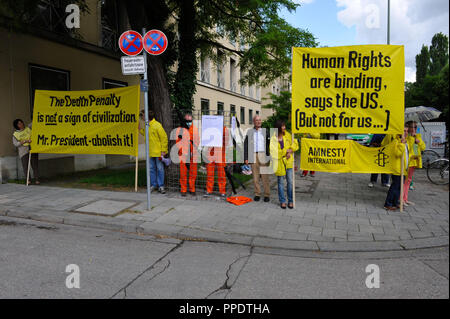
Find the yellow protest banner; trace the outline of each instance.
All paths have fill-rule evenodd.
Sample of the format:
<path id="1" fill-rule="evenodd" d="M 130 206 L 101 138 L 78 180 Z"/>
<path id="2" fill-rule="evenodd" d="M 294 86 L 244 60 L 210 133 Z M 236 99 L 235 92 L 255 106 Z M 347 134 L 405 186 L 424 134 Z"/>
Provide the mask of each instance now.
<path id="1" fill-rule="evenodd" d="M 138 152 L 138 139 L 139 103 L 140 93 L 139 86 L 131 86 L 122 88 L 102 90 L 82 91 L 52 91 L 36 90 L 34 105 L 31 146 L 32 152 L 37 153 L 101 154 L 117 154 L 137 156 Z"/>
<path id="2" fill-rule="evenodd" d="M 399 159 L 396 154 L 396 147 L 397 143 L 391 143 L 383 147 L 375 147 L 377 148 L 363 146 L 351 140 L 322 140 L 302 138 L 301 143 L 301 170 L 307 170 L 327 172 L 350 173 L 383 173 L 400 175 Z"/>
<path id="3" fill-rule="evenodd" d="M 359 46 L 326 47 L 322 48 L 293 48 L 292 103 L 292 127 L 293 133 L 369 133 L 390 134 L 401 133 L 403 129 L 404 113 L 404 47 L 396 45 L 363 45 Z"/>

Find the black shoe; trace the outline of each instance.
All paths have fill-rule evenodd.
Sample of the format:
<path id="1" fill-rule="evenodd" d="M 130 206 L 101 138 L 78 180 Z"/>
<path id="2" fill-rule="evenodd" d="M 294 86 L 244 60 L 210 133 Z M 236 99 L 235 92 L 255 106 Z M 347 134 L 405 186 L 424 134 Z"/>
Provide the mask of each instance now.
<path id="1" fill-rule="evenodd" d="M 186 192 L 181 192 L 181 196 L 184 197 L 186 197 Z"/>
<path id="2" fill-rule="evenodd" d="M 260 196 L 255 196 L 254 199 L 254 201 L 259 201 L 260 200 Z"/>
<path id="3" fill-rule="evenodd" d="M 264 197 L 264 202 L 269 202 L 270 200 L 270 198 L 268 197 Z"/>
<path id="4" fill-rule="evenodd" d="M 286 204 L 284 203 L 282 204 L 280 204 L 280 206 L 282 209 L 286 209 Z"/>
<path id="5" fill-rule="evenodd" d="M 190 195 L 195 196 L 196 196 L 196 192 L 194 191 L 195 192 L 190 192 Z"/>

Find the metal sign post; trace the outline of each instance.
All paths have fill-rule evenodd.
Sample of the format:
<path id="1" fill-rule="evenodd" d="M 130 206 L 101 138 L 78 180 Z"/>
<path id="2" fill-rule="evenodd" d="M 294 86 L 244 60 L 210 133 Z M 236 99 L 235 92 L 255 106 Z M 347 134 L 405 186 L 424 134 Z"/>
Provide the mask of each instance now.
<path id="1" fill-rule="evenodd" d="M 144 100 L 145 122 L 145 130 L 146 152 L 146 164 L 147 198 L 147 210 L 151 210 L 151 206 L 150 177 L 150 169 L 149 146 L 149 136 L 148 105 L 148 90 L 144 90 Z M 144 81 L 147 82 L 148 80 L 147 68 L 145 68 L 144 77 Z M 147 54 L 143 54 L 145 63 L 144 63 L 147 67 Z M 142 34 L 146 34 L 146 30 L 144 27 L 142 30 Z"/>
<path id="2" fill-rule="evenodd" d="M 143 80 L 141 80 L 141 91 L 144 92 L 145 139 L 146 143 L 146 169 L 147 191 L 147 210 L 151 210 L 151 197 L 150 186 L 151 188 L 150 171 L 149 142 L 148 97 L 148 85 L 147 62 L 147 54 L 145 53 L 141 56 L 137 56 L 144 48 L 150 55 L 160 55 L 165 51 L 168 45 L 168 41 L 167 38 L 163 32 L 158 30 L 151 30 L 147 33 L 144 27 L 142 31 L 144 38 L 138 33 L 132 30 L 127 31 L 122 34 L 119 39 L 119 47 L 123 53 L 130 57 L 122 57 L 121 61 L 122 71 L 123 75 L 134 74 L 143 74 Z M 137 175 L 137 164 L 136 166 L 136 177 Z"/>

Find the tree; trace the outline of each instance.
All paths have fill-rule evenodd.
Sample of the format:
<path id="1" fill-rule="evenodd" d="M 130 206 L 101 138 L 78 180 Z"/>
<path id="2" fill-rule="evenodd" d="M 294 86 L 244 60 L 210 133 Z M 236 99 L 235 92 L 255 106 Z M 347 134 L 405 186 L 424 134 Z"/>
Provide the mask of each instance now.
<path id="1" fill-rule="evenodd" d="M 428 73 L 429 71 L 430 56 L 429 51 L 427 46 L 423 45 L 420 54 L 416 55 L 416 82 L 421 83 L 424 79 Z"/>
<path id="2" fill-rule="evenodd" d="M 267 118 L 263 123 L 263 127 L 267 128 L 271 128 L 275 127 L 276 120 L 281 120 L 286 122 L 286 127 L 289 131 L 291 127 L 291 92 L 287 91 L 281 91 L 279 95 L 271 93 L 270 94 L 271 103 L 263 106 L 265 108 L 274 110 L 274 114 Z"/>
<path id="3" fill-rule="evenodd" d="M 253 84 L 258 83 L 264 85 L 290 72 L 291 61 L 290 52 L 292 46 L 316 46 L 315 38 L 310 32 L 294 28 L 278 16 L 277 12 L 283 7 L 291 11 L 299 7 L 290 0 L 269 0 L 265 1 L 255 0 L 172 0 L 178 4 L 178 20 L 180 28 L 179 61 L 173 95 L 175 104 L 181 108 L 193 109 L 192 97 L 195 91 L 197 64 L 197 55 L 193 53 L 198 51 L 202 57 L 209 57 L 220 68 L 221 62 L 219 57 L 228 54 L 235 54 L 240 57 L 241 83 Z M 241 45 L 230 46 L 224 45 L 222 39 L 227 37 L 245 43 L 247 47 Z M 224 55 L 218 55 L 219 50 Z M 185 27 L 181 28 L 182 23 Z"/>
<path id="4" fill-rule="evenodd" d="M 445 66 L 445 65 L 449 63 L 449 56 L 448 51 L 449 45 L 449 41 L 447 36 L 440 32 L 434 35 L 432 39 L 431 45 L 429 50 L 431 62 L 430 60 L 430 66 L 429 71 L 431 75 L 437 75 Z"/>

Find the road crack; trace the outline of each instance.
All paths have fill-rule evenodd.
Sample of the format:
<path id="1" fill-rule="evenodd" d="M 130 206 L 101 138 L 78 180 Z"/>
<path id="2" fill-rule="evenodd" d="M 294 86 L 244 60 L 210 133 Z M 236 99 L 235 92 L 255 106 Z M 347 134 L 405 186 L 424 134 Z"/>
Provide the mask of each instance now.
<path id="1" fill-rule="evenodd" d="M 207 299 L 213 295 L 222 292 L 227 292 L 224 298 L 231 292 L 231 289 L 236 282 L 242 271 L 244 269 L 253 253 L 253 247 L 251 247 L 249 255 L 239 257 L 232 262 L 229 266 L 226 272 L 226 279 L 223 285 L 206 296 L 205 299 Z M 240 264 L 240 260 L 245 260 L 241 265 Z M 238 265 L 237 269 L 235 269 L 234 265 Z M 237 274 L 233 277 L 233 276 L 234 274 Z"/>
<path id="2" fill-rule="evenodd" d="M 122 288 L 118 290 L 115 294 L 114 294 L 108 299 L 112 299 L 122 292 L 124 293 L 124 300 L 127 296 L 127 292 L 126 289 L 131 286 L 134 282 L 140 278 L 148 272 L 158 268 L 161 264 L 161 263 L 165 258 L 176 250 L 180 248 L 184 243 L 184 241 L 181 241 L 181 242 L 171 249 L 165 254 L 161 257 L 149 267 L 142 272 L 138 275 Z M 170 267 L 170 260 L 168 260 L 166 264 L 162 267 L 162 269 L 155 274 L 149 279 L 146 281 L 150 281 L 165 271 Z"/>

